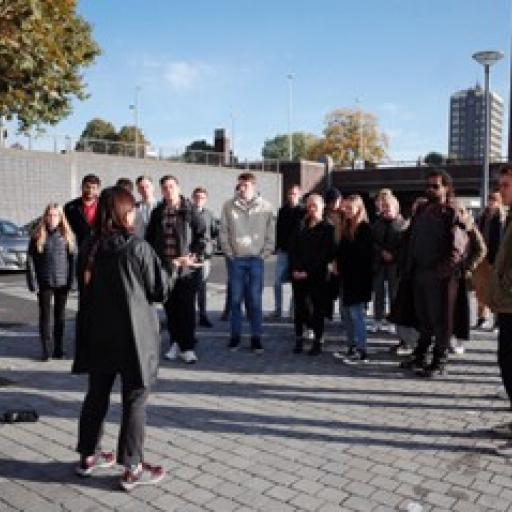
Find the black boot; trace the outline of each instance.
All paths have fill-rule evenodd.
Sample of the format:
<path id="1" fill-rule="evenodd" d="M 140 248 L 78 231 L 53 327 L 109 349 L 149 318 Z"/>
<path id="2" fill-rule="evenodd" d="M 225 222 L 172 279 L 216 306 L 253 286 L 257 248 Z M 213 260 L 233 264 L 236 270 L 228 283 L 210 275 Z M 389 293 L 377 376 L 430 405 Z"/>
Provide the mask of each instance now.
<path id="1" fill-rule="evenodd" d="M 414 371 L 423 370 L 426 365 L 426 358 L 424 354 L 413 353 L 411 357 L 403 361 L 398 366 L 403 369 L 408 369 Z"/>
<path id="2" fill-rule="evenodd" d="M 261 343 L 261 338 L 258 336 L 252 336 L 251 339 L 251 352 L 259 354 L 263 353 L 264 351 L 263 347 Z"/>
<path id="3" fill-rule="evenodd" d="M 313 344 L 308 353 L 308 355 L 315 356 L 321 354 L 322 350 L 322 345 L 321 340 L 314 340 Z"/>
<path id="4" fill-rule="evenodd" d="M 56 359 L 62 359 L 65 355 L 63 348 L 63 342 L 62 338 L 56 338 L 52 357 Z"/>
<path id="5" fill-rule="evenodd" d="M 427 378 L 435 378 L 441 376 L 445 374 L 446 358 L 446 354 L 437 352 L 434 350 L 433 358 L 431 363 L 421 370 L 418 371 L 418 375 Z"/>
<path id="6" fill-rule="evenodd" d="M 418 370 L 418 375 L 427 378 L 434 378 L 439 377 L 445 375 L 446 371 L 445 364 L 440 362 L 436 362 L 432 361 L 432 363 L 428 365 L 424 368 L 422 370 Z"/>
<path id="7" fill-rule="evenodd" d="M 241 337 L 239 336 L 232 336 L 228 344 L 228 349 L 232 350 L 230 351 L 234 351 L 238 350 L 241 341 Z"/>
<path id="8" fill-rule="evenodd" d="M 296 339 L 295 347 L 294 348 L 293 353 L 298 354 L 302 353 L 303 351 L 303 346 L 304 340 L 302 336 L 297 336 Z"/>

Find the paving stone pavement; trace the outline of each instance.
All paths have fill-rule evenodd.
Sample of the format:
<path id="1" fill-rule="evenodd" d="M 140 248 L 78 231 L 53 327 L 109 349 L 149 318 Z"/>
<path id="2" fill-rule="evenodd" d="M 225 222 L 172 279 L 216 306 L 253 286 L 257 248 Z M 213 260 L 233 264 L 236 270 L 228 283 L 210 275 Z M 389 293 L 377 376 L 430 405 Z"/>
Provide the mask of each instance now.
<path id="1" fill-rule="evenodd" d="M 338 323 L 329 323 L 325 352 L 318 357 L 292 355 L 292 326 L 289 322 L 265 323 L 264 355 L 253 355 L 245 348 L 236 353 L 226 351 L 227 326 L 214 313 L 215 329 L 199 329 L 198 363 L 192 366 L 162 361 L 159 380 L 153 391 L 148 405 L 146 452 L 147 461 L 163 464 L 170 472 L 161 485 L 137 489 L 129 494 L 118 490 L 119 467 L 103 471 L 86 480 L 73 475 L 77 422 L 87 379 L 69 374 L 70 360 L 38 363 L 38 338 L 34 326 L 0 331 L 0 413 L 9 408 L 35 407 L 41 415 L 38 423 L 0 424 L 0 511 L 221 511 L 403 511 L 407 512 L 512 510 L 512 466 L 509 460 L 494 454 L 494 448 L 506 441 L 491 434 L 488 427 L 511 419 L 495 362 L 496 336 L 475 332 L 476 339 L 468 343 L 466 355 L 451 359 L 449 373 L 436 381 L 426 381 L 398 369 L 397 359 L 388 352 L 392 337 L 370 337 L 371 363 L 348 367 L 332 356 L 344 335 Z M 105 427 L 104 448 L 115 448 L 120 413 L 119 394 L 115 392 Z M 67 346 L 71 353 L 73 324 L 67 325 Z M 220 290 L 211 301 L 216 310 L 221 302 Z M 168 348 L 164 334 L 162 350 Z"/>

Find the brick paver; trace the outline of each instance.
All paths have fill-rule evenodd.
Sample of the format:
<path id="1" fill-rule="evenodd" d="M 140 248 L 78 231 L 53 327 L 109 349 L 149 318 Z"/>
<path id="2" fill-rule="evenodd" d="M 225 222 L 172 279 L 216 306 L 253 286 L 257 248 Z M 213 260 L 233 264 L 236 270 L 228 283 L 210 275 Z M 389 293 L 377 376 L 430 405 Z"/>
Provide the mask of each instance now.
<path id="1" fill-rule="evenodd" d="M 502 441 L 487 430 L 490 426 L 511 419 L 504 399 L 497 394 L 502 390 L 495 361 L 496 335 L 477 333 L 464 356 L 452 359 L 447 376 L 430 382 L 399 371 L 396 358 L 389 353 L 390 338 L 370 338 L 372 362 L 359 366 L 346 366 L 331 356 L 343 335 L 338 323 L 329 324 L 325 353 L 318 357 L 292 355 L 292 328 L 290 322 L 266 323 L 265 354 L 256 357 L 243 347 L 237 354 L 225 350 L 227 326 L 214 313 L 215 329 L 199 331 L 198 365 L 162 362 L 159 380 L 152 394 L 148 409 L 146 459 L 167 466 L 169 475 L 160 486 L 137 489 L 131 494 L 116 491 L 119 468 L 104 471 L 86 481 L 73 476 L 77 421 L 86 384 L 86 377 L 69 375 L 70 360 L 41 363 L 34 359 L 38 352 L 37 332 L 26 326 L 19 338 L 0 330 L 0 377 L 12 383 L 0 386 L 0 413 L 9 408 L 35 407 L 41 415 L 39 422 L 0 426 L 0 511 L 23 510 L 101 511 L 106 510 L 216 511 L 269 510 L 351 511 L 512 510 L 512 464 L 492 451 Z M 104 447 L 114 449 L 120 416 L 119 395 L 115 393 L 106 425 Z"/>

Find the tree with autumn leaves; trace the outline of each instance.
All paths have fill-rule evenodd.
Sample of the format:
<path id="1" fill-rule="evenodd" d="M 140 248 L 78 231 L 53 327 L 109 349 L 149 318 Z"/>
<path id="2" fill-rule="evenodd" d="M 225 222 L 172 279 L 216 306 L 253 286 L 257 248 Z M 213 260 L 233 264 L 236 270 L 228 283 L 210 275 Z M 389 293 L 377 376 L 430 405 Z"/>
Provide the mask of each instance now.
<path id="1" fill-rule="evenodd" d="M 338 109 L 333 111 L 326 116 L 323 136 L 310 149 L 308 155 L 310 159 L 315 160 L 327 155 L 332 157 L 335 162 L 345 165 L 357 160 L 373 164 L 380 162 L 386 158 L 386 152 L 389 144 L 388 137 L 379 130 L 377 117 L 372 114 L 364 112 L 359 109 Z"/>
<path id="2" fill-rule="evenodd" d="M 293 145 L 293 160 L 303 159 L 318 160 L 325 156 L 331 156 L 335 162 L 347 166 L 357 159 L 371 165 L 382 161 L 387 157 L 388 139 L 380 130 L 376 116 L 358 109 L 338 109 L 329 113 L 326 118 L 322 137 L 317 137 L 309 133 L 297 132 L 292 135 Z M 262 154 L 264 158 L 276 158 L 284 160 L 288 158 L 288 135 L 279 135 L 271 139 L 267 139 L 263 147 Z"/>
<path id="3" fill-rule="evenodd" d="M 81 100 L 87 98 L 82 72 L 83 68 L 91 64 L 100 53 L 100 49 L 91 36 L 91 25 L 76 13 L 76 0 L 0 0 L 0 115 L 10 119 L 15 119 L 21 132 L 33 127 L 38 128 L 45 124 L 55 124 L 72 112 L 72 99 L 77 98 Z"/>

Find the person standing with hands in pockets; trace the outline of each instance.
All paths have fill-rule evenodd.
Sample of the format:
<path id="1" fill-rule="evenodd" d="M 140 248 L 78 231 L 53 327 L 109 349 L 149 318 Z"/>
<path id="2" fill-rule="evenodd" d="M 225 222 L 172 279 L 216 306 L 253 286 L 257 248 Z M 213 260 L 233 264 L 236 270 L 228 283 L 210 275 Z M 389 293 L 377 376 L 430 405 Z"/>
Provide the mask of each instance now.
<path id="1" fill-rule="evenodd" d="M 63 343 L 65 319 L 65 308 L 69 291 L 74 282 L 76 249 L 73 233 L 67 221 L 61 206 L 56 203 L 50 203 L 46 208 L 40 221 L 34 232 L 29 244 L 27 259 L 27 283 L 30 290 L 38 293 L 39 313 L 39 324 L 42 347 L 41 361 L 48 361 L 50 357 L 60 359 L 64 356 Z M 53 338 L 51 326 L 51 305 L 53 297 Z"/>

